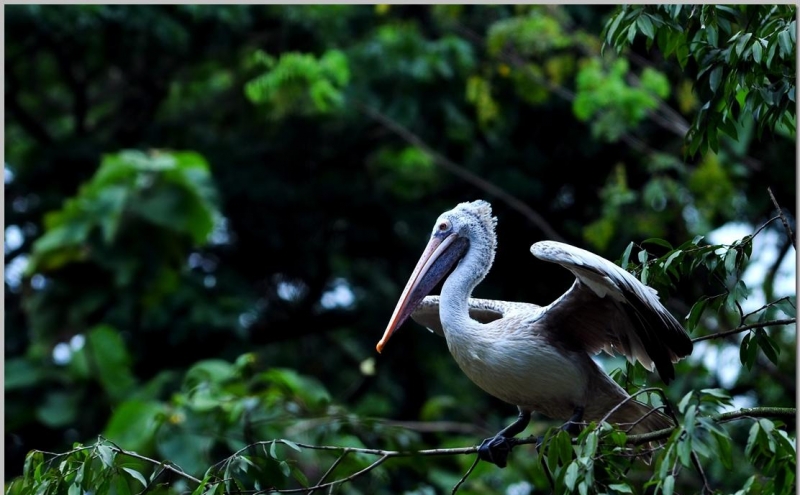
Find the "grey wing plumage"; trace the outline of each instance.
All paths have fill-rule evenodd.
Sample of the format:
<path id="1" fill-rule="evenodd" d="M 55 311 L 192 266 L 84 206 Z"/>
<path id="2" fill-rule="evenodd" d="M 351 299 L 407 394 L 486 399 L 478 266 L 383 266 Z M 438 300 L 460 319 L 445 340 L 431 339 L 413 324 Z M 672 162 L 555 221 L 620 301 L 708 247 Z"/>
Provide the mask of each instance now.
<path id="1" fill-rule="evenodd" d="M 520 311 L 531 311 L 540 307 L 534 304 L 475 298 L 470 298 L 468 302 L 470 318 L 485 324 L 501 318 L 508 314 Z M 439 296 L 426 296 L 410 316 L 417 322 L 443 338 L 444 334 L 439 314 Z"/>
<path id="2" fill-rule="evenodd" d="M 631 360 L 635 358 L 651 371 L 655 367 L 664 382 L 668 383 L 674 376 L 673 363 L 692 352 L 692 342 L 682 326 L 660 302 L 655 290 L 643 284 L 632 275 L 610 261 L 580 248 L 553 241 L 541 241 L 531 247 L 532 254 L 543 260 L 559 264 L 568 269 L 576 276 L 576 280 L 569 290 L 545 309 L 540 324 L 551 325 L 562 333 L 553 336 L 566 344 L 584 348 L 590 352 L 620 352 Z"/>

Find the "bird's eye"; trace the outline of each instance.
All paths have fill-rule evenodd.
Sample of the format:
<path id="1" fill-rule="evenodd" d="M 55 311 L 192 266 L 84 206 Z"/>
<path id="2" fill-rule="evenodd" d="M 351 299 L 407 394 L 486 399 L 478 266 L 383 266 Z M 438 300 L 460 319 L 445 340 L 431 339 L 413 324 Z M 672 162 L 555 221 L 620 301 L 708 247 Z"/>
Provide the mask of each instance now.
<path id="1" fill-rule="evenodd" d="M 450 226 L 450 222 L 445 220 L 446 221 L 442 221 L 438 226 L 439 231 L 444 232 L 450 229 L 451 225 Z"/>

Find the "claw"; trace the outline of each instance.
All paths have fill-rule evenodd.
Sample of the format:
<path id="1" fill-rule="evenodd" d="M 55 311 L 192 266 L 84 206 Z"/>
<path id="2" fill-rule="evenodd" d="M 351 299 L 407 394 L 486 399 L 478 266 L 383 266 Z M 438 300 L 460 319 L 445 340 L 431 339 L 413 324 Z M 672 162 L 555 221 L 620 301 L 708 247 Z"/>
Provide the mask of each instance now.
<path id="1" fill-rule="evenodd" d="M 480 459 L 494 464 L 501 468 L 507 467 L 507 459 L 513 447 L 513 445 L 508 438 L 498 435 L 497 436 L 485 439 L 478 448 L 478 454 Z"/>

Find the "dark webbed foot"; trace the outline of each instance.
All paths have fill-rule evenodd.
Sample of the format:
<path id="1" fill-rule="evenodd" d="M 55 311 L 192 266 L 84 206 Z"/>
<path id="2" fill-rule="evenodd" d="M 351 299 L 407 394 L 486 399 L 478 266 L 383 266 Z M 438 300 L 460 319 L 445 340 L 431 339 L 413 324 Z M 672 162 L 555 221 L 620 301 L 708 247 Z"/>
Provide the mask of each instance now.
<path id="1" fill-rule="evenodd" d="M 485 439 L 478 448 L 478 454 L 480 459 L 494 464 L 501 468 L 507 466 L 507 459 L 514 445 L 513 441 L 513 437 L 524 430 L 530 420 L 531 412 L 520 408 L 517 420 L 493 437 Z"/>
<path id="2" fill-rule="evenodd" d="M 478 455 L 480 459 L 494 464 L 501 468 L 507 467 L 507 459 L 513 447 L 513 445 L 509 438 L 499 435 L 485 439 L 478 448 Z"/>

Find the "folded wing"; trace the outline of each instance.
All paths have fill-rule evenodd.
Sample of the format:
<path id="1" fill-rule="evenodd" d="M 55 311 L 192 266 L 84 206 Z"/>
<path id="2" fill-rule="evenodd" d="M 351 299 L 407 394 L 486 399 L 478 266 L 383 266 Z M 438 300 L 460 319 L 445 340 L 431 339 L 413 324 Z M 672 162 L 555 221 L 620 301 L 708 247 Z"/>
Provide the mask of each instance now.
<path id="1" fill-rule="evenodd" d="M 520 312 L 533 312 L 542 308 L 534 304 L 484 299 L 470 298 L 468 303 L 470 317 L 474 320 L 486 324 L 504 317 L 509 314 Z M 415 321 L 440 336 L 444 336 L 443 330 L 439 314 L 439 296 L 426 296 L 411 315 Z"/>

